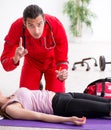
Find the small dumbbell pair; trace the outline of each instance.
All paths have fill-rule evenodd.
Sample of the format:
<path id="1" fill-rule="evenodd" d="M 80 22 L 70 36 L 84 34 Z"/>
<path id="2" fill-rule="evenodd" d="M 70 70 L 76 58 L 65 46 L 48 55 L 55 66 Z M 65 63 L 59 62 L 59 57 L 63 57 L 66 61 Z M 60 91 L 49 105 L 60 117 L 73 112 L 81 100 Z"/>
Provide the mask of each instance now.
<path id="1" fill-rule="evenodd" d="M 91 60 L 92 58 L 95 62 L 94 61 L 94 66 L 97 66 L 97 62 L 95 58 L 91 57 L 87 58 L 82 59 L 82 61 L 74 62 L 72 69 L 74 71 L 76 68 L 77 63 L 78 64 L 82 64 L 80 65 L 83 66 L 86 64 L 87 65 L 86 70 L 87 71 L 91 70 L 90 69 L 90 68 L 89 64 L 85 61 L 87 60 Z"/>

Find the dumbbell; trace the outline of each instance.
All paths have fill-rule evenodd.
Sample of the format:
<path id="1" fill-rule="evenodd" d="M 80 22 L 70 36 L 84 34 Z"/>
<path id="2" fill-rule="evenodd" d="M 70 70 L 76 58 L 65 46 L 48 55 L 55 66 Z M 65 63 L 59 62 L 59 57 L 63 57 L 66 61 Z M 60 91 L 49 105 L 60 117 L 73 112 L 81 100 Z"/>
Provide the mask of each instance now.
<path id="1" fill-rule="evenodd" d="M 97 64 L 97 60 L 94 58 L 92 57 L 88 57 L 90 58 L 86 58 L 82 59 L 82 62 L 84 62 L 84 61 L 93 59 L 95 62 L 94 61 L 94 66 L 99 66 Z"/>
<path id="2" fill-rule="evenodd" d="M 78 61 L 80 62 L 75 62 L 73 65 L 72 70 L 74 71 L 76 68 L 76 66 L 74 65 L 81 64 L 83 67 L 85 63 L 87 66 L 86 71 L 89 71 L 90 69 L 90 67 L 88 63 L 84 61 Z"/>
<path id="3" fill-rule="evenodd" d="M 105 57 L 103 55 L 99 57 L 99 66 L 101 71 L 104 71 L 106 66 L 106 64 L 111 64 L 111 62 L 106 62 Z"/>

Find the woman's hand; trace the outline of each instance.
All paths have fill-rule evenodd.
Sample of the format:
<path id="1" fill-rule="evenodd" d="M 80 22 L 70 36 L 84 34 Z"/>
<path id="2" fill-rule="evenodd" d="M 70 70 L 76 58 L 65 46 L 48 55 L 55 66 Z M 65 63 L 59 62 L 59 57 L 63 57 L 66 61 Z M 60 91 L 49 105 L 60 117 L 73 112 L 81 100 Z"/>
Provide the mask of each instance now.
<path id="1" fill-rule="evenodd" d="M 80 117 L 72 116 L 71 118 L 71 122 L 72 122 L 76 125 L 78 126 L 82 125 L 86 123 L 86 117 L 78 118 Z"/>
<path id="2" fill-rule="evenodd" d="M 17 64 L 21 58 L 25 56 L 28 52 L 26 48 L 25 50 L 24 47 L 22 45 L 22 38 L 20 36 L 20 40 L 19 45 L 16 49 L 15 54 L 13 58 L 14 64 Z"/>

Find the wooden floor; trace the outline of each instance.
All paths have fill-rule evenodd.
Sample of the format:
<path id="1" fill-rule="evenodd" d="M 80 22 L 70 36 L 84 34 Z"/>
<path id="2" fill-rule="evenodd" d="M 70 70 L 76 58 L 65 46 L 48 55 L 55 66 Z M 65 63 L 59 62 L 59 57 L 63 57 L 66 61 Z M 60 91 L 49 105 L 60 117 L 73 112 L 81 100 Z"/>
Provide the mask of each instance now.
<path id="1" fill-rule="evenodd" d="M 66 82 L 66 91 L 70 91 L 83 92 L 83 91 L 88 84 L 93 81 L 99 78 L 110 77 L 111 77 L 111 65 L 106 65 L 105 71 L 101 71 L 99 67 L 99 57 L 100 55 L 104 55 L 107 60 L 107 61 L 111 61 L 111 44 L 107 43 L 101 43 L 103 44 L 97 43 L 82 43 L 78 44 L 70 43 L 69 46 L 69 76 Z M 88 71 L 86 71 L 86 66 L 82 67 L 83 66 L 79 65 L 76 66 L 76 70 L 72 71 L 72 67 L 74 62 L 80 61 L 84 58 L 86 58 L 87 57 L 92 57 L 96 58 L 98 65 L 97 67 L 94 66 L 94 62 L 93 60 L 89 61 L 87 61 L 89 64 L 91 69 Z M 30 128 L 14 127 L 0 126 L 0 130 L 52 130 L 52 129 L 42 128 Z M 58 129 L 53 129 L 54 130 L 60 130 Z M 2 74 L 2 73 L 0 74 L 1 76 Z"/>

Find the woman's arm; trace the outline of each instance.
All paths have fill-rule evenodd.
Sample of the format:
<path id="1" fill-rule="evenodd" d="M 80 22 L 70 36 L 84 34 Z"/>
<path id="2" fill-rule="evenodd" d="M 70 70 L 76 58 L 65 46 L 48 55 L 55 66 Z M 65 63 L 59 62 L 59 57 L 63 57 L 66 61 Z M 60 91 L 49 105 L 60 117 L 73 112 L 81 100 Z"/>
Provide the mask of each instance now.
<path id="1" fill-rule="evenodd" d="M 12 104 L 8 106 L 7 105 L 6 112 L 7 114 L 13 118 L 16 119 L 32 120 L 38 120 L 48 122 L 60 122 L 58 123 L 67 122 L 71 122 L 75 124 L 76 125 L 81 125 L 85 124 L 86 120 L 86 119 L 85 117 L 79 118 L 74 116 L 72 117 L 65 117 L 53 115 L 43 113 L 37 112 L 32 111 L 24 109 L 21 105 L 22 104 L 17 103 L 13 103 L 15 104 Z"/>

